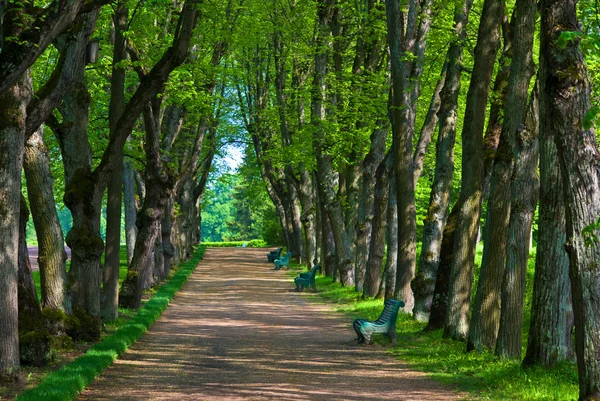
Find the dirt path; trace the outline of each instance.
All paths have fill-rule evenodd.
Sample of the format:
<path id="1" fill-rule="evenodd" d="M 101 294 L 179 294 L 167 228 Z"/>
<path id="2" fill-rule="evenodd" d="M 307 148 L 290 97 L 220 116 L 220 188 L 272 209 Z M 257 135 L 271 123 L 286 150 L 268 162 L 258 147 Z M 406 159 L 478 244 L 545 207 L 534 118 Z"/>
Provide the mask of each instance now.
<path id="1" fill-rule="evenodd" d="M 354 333 L 348 318 L 307 300 L 307 294 L 293 292 L 291 280 L 284 272 L 271 270 L 272 264 L 266 263 L 266 250 L 218 248 L 208 250 L 205 258 L 164 314 L 138 342 L 82 394 L 81 400 L 401 400 L 433 401 L 462 399 L 460 395 L 387 355 L 382 346 L 360 347 L 353 342 Z"/>

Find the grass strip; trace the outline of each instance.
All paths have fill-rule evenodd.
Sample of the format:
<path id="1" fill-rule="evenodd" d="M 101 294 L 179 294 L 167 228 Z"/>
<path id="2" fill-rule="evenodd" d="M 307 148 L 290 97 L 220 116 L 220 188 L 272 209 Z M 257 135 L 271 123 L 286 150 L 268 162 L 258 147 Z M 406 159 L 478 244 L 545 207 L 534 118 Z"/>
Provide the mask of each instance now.
<path id="1" fill-rule="evenodd" d="M 88 385 L 108 367 L 138 339 L 146 332 L 150 325 L 156 321 L 167 307 L 172 298 L 187 280 L 204 254 L 206 247 L 202 245 L 196 251 L 193 257 L 181 265 L 179 271 L 166 283 L 159 288 L 155 294 L 126 324 L 111 335 L 88 350 L 86 354 L 80 357 L 71 363 L 51 373 L 36 387 L 25 391 L 15 399 L 19 401 L 65 401 L 74 399 Z"/>
<path id="2" fill-rule="evenodd" d="M 577 371 L 574 363 L 562 363 L 552 368 L 535 367 L 524 369 L 521 365 L 521 360 L 499 358 L 488 352 L 466 352 L 464 342 L 442 339 L 442 330 L 429 333 L 422 333 L 425 324 L 414 321 L 410 315 L 401 312 L 398 317 L 397 330 L 399 346 L 390 347 L 389 352 L 397 358 L 408 363 L 416 370 L 427 372 L 434 379 L 445 383 L 458 390 L 470 393 L 469 399 L 486 400 L 554 400 L 559 401 L 576 400 L 578 396 Z M 356 318 L 376 319 L 381 312 L 383 305 L 383 299 L 362 299 L 360 294 L 352 288 L 343 287 L 329 277 L 317 276 L 316 283 L 318 293 L 309 295 L 314 301 L 332 305 L 336 310 L 348 316 L 349 334 L 352 329 L 351 322 Z M 374 343 L 389 344 L 388 340 L 382 336 L 373 336 Z M 301 267 L 292 267 L 291 275 L 295 275 Z"/>

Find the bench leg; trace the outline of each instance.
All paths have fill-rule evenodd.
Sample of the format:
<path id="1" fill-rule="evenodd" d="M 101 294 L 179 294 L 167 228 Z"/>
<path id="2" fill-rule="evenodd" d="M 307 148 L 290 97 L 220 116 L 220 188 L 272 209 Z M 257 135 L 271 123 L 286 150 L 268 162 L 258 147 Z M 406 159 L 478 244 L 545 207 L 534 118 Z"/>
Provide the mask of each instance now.
<path id="1" fill-rule="evenodd" d="M 395 328 L 393 329 L 388 331 L 388 335 L 393 345 L 397 345 L 398 344 L 397 340 L 397 336 Z"/>

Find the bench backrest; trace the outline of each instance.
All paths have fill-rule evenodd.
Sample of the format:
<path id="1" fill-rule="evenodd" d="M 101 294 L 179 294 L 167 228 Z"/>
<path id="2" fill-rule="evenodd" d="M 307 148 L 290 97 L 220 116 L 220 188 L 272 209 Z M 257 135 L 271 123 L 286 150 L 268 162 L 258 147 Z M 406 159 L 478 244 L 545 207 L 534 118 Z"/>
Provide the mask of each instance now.
<path id="1" fill-rule="evenodd" d="M 286 264 L 288 264 L 292 255 L 292 252 L 286 252 L 288 253 L 284 256 L 280 258 L 280 262 Z"/>
<path id="2" fill-rule="evenodd" d="M 375 324 L 382 325 L 389 325 L 395 327 L 396 323 L 397 316 L 399 309 L 405 305 L 404 301 L 392 299 L 385 300 L 384 308 L 381 315 L 379 317 L 375 322 Z"/>
<path id="3" fill-rule="evenodd" d="M 314 265 L 310 272 L 309 277 L 308 275 L 309 280 L 311 280 L 315 278 L 316 274 L 316 272 L 321 270 L 321 267 L 318 265 Z"/>

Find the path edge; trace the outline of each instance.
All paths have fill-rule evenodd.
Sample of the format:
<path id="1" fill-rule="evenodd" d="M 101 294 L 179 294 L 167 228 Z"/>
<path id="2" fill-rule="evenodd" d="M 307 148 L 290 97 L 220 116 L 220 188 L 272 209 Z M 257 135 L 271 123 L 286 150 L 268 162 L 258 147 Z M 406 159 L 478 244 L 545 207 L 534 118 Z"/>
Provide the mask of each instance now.
<path id="1" fill-rule="evenodd" d="M 83 355 L 72 362 L 49 374 L 36 387 L 27 390 L 17 396 L 16 401 L 65 401 L 74 399 L 122 354 L 144 334 L 147 330 L 162 314 L 167 308 L 171 300 L 194 271 L 203 257 L 207 247 L 201 244 L 195 251 L 193 257 L 180 265 L 180 269 L 167 283 L 163 284 L 149 301 L 123 326 L 102 341 L 96 344 Z"/>

